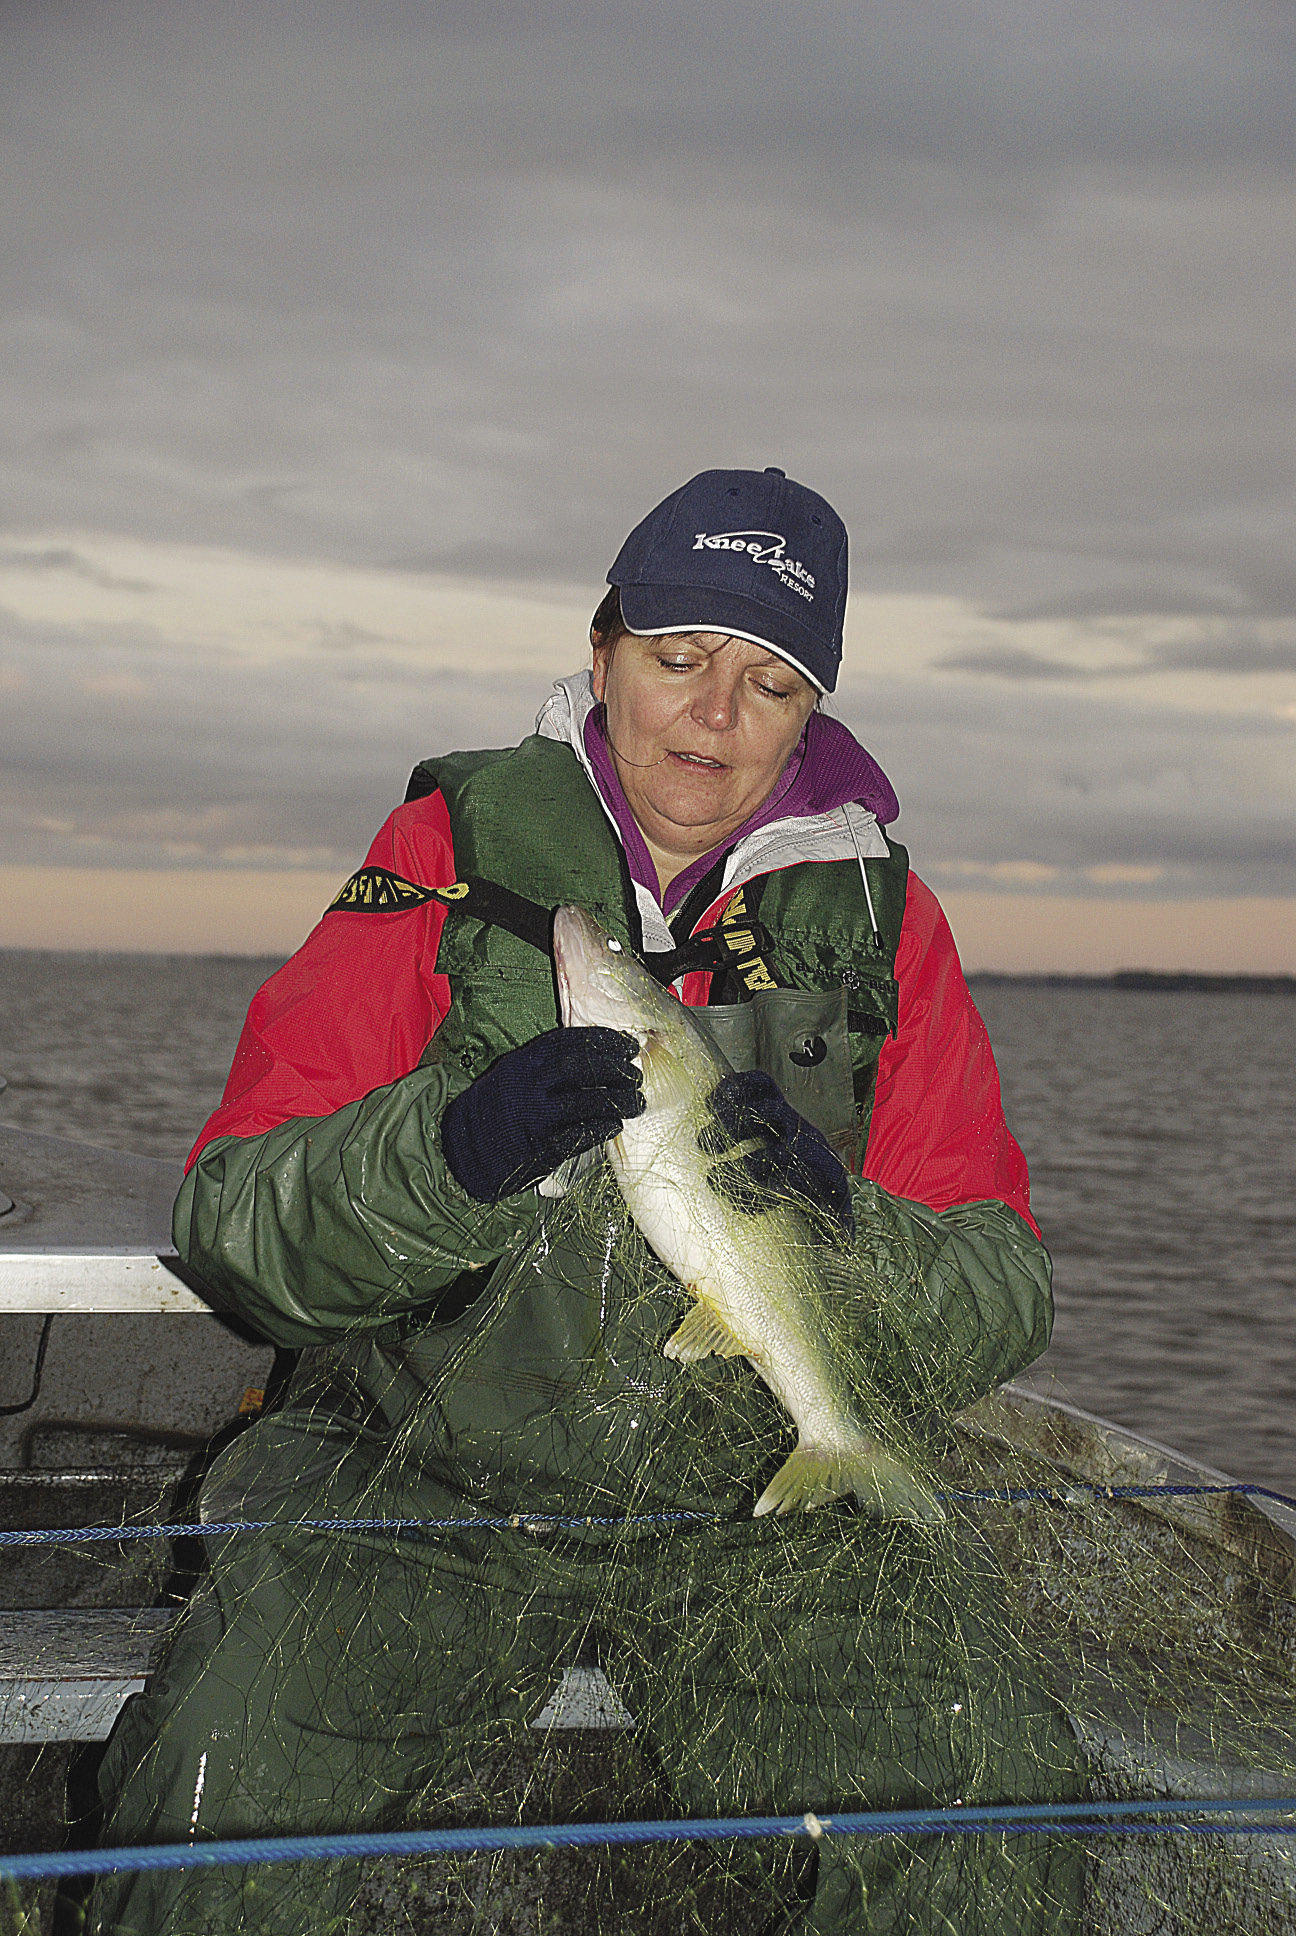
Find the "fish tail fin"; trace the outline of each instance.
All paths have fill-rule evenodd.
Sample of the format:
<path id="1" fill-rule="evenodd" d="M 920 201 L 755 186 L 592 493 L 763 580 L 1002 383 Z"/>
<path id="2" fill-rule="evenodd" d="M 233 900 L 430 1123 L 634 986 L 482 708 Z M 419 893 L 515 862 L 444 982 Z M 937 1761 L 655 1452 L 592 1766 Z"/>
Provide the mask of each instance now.
<path id="1" fill-rule="evenodd" d="M 754 1516 L 812 1509 L 852 1492 L 866 1513 L 881 1519 L 932 1525 L 944 1522 L 945 1514 L 933 1492 L 905 1465 L 876 1442 L 867 1441 L 847 1449 L 800 1443 L 778 1470 L 755 1505 Z"/>

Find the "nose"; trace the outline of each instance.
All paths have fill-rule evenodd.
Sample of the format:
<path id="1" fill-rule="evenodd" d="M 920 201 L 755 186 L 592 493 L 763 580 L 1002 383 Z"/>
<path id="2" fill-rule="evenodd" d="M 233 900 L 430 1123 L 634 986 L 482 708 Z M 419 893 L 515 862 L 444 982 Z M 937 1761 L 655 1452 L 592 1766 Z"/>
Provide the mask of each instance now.
<path id="1" fill-rule="evenodd" d="M 692 714 L 695 721 L 712 731 L 721 732 L 730 730 L 737 721 L 740 679 L 732 669 L 719 664 L 713 658 L 695 687 Z"/>

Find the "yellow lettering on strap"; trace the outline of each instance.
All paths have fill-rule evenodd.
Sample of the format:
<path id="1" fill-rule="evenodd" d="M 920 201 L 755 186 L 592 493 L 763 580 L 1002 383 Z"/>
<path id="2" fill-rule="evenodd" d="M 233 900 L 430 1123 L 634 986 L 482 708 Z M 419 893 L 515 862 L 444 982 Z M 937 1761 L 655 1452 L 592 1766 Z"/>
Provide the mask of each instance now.
<path id="1" fill-rule="evenodd" d="M 740 887 L 731 899 L 721 919 L 720 929 L 726 947 L 736 958 L 734 967 L 745 988 L 753 992 L 759 989 L 774 989 L 779 985 L 763 958 L 756 952 L 756 935 L 752 929 L 736 925 L 747 917 L 745 887 Z"/>

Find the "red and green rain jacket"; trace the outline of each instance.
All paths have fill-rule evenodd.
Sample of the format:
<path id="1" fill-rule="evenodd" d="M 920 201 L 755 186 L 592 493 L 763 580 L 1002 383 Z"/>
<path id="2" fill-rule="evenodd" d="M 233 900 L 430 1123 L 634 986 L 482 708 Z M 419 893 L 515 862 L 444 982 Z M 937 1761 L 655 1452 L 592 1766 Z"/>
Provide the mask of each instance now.
<path id="1" fill-rule="evenodd" d="M 318 1347 L 403 1430 L 473 1336 L 482 1340 L 458 1422 L 441 1392 L 438 1429 L 472 1435 L 488 1416 L 497 1448 L 524 1441 L 528 1423 L 509 1396 L 517 1363 L 533 1364 L 532 1388 L 553 1387 L 532 1423 L 549 1445 L 571 1356 L 606 1363 L 605 1343 L 545 1291 L 543 1273 L 501 1326 L 489 1290 L 553 1211 L 530 1189 L 486 1207 L 466 1197 L 444 1163 L 438 1140 L 443 1106 L 499 1054 L 557 1022 L 551 962 L 542 948 L 436 891 L 483 879 L 544 909 L 575 899 L 634 947 L 646 940 L 616 832 L 572 747 L 536 736 L 505 752 L 447 756 L 420 770 L 419 793 L 388 818 L 360 871 L 298 951 L 253 999 L 222 1102 L 198 1140 L 175 1211 L 176 1246 L 214 1299 L 284 1347 Z M 760 918 L 791 986 L 847 988 L 857 1116 L 855 1204 L 860 1243 L 882 1287 L 874 1350 L 880 1383 L 912 1410 L 969 1403 L 1040 1355 L 1052 1326 L 1049 1262 L 1029 1213 L 1025 1161 L 1004 1122 L 995 1063 L 940 907 L 893 843 L 855 823 L 848 856 L 840 826 L 818 842 L 825 859 L 800 858 L 760 876 Z M 637 1405 L 616 1455 L 588 1446 L 602 1500 L 654 1462 L 629 1442 L 642 1427 Z M 633 1318 L 644 1377 L 661 1376 L 660 1346 L 684 1293 L 667 1279 L 656 1316 Z M 570 1476 L 525 1462 L 532 1505 L 570 1495 Z M 692 924 L 704 930 L 746 882 L 731 878 Z M 710 976 L 694 971 L 680 981 L 685 1001 L 705 1002 Z M 499 1452 L 500 1496 L 518 1497 L 523 1481 Z"/>

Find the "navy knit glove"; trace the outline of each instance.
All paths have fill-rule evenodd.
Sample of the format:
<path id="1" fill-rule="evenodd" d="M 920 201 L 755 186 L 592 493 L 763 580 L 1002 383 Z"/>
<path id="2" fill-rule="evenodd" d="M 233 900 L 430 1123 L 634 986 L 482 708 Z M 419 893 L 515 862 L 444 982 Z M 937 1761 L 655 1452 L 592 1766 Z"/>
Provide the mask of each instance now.
<path id="1" fill-rule="evenodd" d="M 632 1065 L 639 1046 L 634 1037 L 603 1027 L 562 1027 L 550 1031 L 505 1054 L 447 1105 L 441 1120 L 441 1145 L 448 1167 L 465 1192 L 482 1203 L 493 1202 L 541 1180 L 567 1159 L 616 1136 L 627 1118 L 642 1113 L 645 1104 L 640 1071 Z"/>
<path id="2" fill-rule="evenodd" d="M 760 1070 L 725 1075 L 712 1093 L 711 1106 L 721 1130 L 735 1143 L 760 1138 L 757 1149 L 716 1163 L 707 1175 L 712 1188 L 741 1212 L 757 1213 L 770 1207 L 770 1196 L 791 1195 L 813 1206 L 853 1237 L 855 1228 L 847 1171 L 822 1134 L 789 1104 L 772 1078 Z"/>

